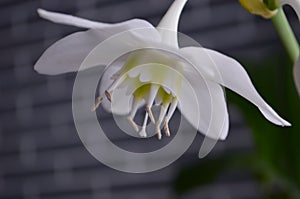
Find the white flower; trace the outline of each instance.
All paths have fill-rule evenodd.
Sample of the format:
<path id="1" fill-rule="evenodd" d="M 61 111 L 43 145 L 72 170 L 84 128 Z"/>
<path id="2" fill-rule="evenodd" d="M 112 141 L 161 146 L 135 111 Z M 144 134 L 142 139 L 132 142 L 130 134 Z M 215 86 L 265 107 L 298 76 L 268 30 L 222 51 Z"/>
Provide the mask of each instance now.
<path id="1" fill-rule="evenodd" d="M 300 1 L 298 0 L 277 0 L 278 5 L 281 6 L 286 5 L 290 5 L 295 11 L 298 17 L 298 18 L 300 22 Z M 293 73 L 294 80 L 299 96 L 300 94 L 300 57 L 299 57 L 297 62 L 294 64 Z"/>
<path id="2" fill-rule="evenodd" d="M 161 132 L 160 128 L 163 123 L 165 135 L 170 136 L 168 124 L 177 106 L 183 115 L 194 127 L 207 136 L 214 139 L 225 139 L 228 133 L 229 122 L 226 102 L 222 86 L 229 88 L 242 96 L 257 106 L 266 119 L 277 125 L 290 126 L 288 122 L 284 120 L 260 97 L 243 67 L 235 60 L 218 52 L 204 48 L 192 47 L 179 48 L 177 28 L 181 13 L 187 0 L 175 0 L 156 28 L 145 20 L 135 19 L 115 24 L 109 24 L 91 21 L 68 15 L 50 12 L 38 9 L 40 16 L 56 23 L 66 24 L 89 29 L 88 31 L 80 32 L 68 36 L 49 47 L 36 64 L 35 68 L 39 73 L 52 75 L 70 72 L 74 72 L 87 68 L 79 68 L 85 58 L 98 44 L 107 39 L 122 32 L 141 29 L 148 29 L 150 34 L 131 34 L 132 38 L 119 42 L 117 47 L 107 46 L 107 51 L 114 52 L 118 47 L 123 48 L 138 46 L 138 48 L 149 45 L 155 47 L 160 50 L 146 49 L 130 54 L 125 61 L 115 66 L 114 72 L 106 72 L 100 85 L 100 95 L 108 98 L 97 97 L 95 109 L 101 102 L 105 104 L 105 100 L 115 101 L 112 94 L 116 89 L 124 87 L 124 83 L 129 89 L 136 85 L 143 85 L 133 93 L 133 101 L 128 120 L 135 130 L 139 132 L 141 137 L 146 137 L 146 125 L 149 117 L 156 125 L 157 136 L 161 139 Z M 140 130 L 134 121 L 136 110 L 146 104 L 146 112 L 143 125 Z M 156 122 L 151 110 L 154 101 L 162 106 L 160 114 Z M 110 64 L 104 55 L 99 54 L 95 63 L 89 66 Z M 195 91 L 196 99 L 190 99 L 189 87 L 183 82 L 185 76 Z M 177 57 L 163 52 L 171 50 L 186 60 L 188 64 Z M 169 73 L 163 66 L 170 66 L 181 73 Z M 112 113 L 123 114 L 122 110 L 112 109 Z M 195 117 L 200 109 L 201 118 Z M 204 78 L 199 78 L 198 71 Z M 145 67 L 138 68 L 141 64 Z M 160 86 L 164 84 L 169 87 Z M 161 85 L 152 82 L 162 83 Z"/>

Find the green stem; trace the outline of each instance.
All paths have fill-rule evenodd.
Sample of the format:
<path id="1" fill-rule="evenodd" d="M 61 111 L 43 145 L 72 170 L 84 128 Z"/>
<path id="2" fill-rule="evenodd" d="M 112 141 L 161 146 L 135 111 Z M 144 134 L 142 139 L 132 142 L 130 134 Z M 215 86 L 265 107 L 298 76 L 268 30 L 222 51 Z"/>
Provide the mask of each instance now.
<path id="1" fill-rule="evenodd" d="M 282 8 L 278 8 L 278 13 L 272 18 L 272 22 L 275 28 L 278 33 L 281 40 L 290 58 L 293 62 L 294 64 L 297 60 L 299 55 L 299 46 L 296 38 L 291 28 L 284 12 Z"/>

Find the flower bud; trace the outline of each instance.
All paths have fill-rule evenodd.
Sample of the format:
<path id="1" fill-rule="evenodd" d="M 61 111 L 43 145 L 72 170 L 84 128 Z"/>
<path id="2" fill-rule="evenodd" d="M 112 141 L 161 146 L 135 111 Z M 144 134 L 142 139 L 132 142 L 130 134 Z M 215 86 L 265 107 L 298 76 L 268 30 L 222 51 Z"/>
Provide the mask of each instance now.
<path id="1" fill-rule="evenodd" d="M 264 18 L 269 19 L 273 17 L 277 13 L 277 9 L 273 10 L 270 10 L 264 2 L 263 0 L 239 0 L 240 4 L 249 12 L 252 14 L 258 15 Z"/>

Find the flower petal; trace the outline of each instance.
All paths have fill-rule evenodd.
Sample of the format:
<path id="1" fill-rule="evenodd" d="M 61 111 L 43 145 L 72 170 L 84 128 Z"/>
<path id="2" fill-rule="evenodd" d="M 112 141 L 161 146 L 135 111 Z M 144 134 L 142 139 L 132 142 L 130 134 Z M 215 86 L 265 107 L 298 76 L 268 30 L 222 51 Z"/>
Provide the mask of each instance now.
<path id="1" fill-rule="evenodd" d="M 55 75 L 70 72 L 78 71 L 81 64 L 85 58 L 91 51 L 94 48 L 104 39 L 98 31 L 94 30 L 91 30 L 83 32 L 78 32 L 70 35 L 58 41 L 48 48 L 39 59 L 35 65 L 34 68 L 36 71 L 42 74 Z"/>
<path id="2" fill-rule="evenodd" d="M 227 56 L 212 50 L 193 47 L 183 48 L 182 51 L 186 56 L 198 69 L 203 71 L 204 75 L 206 73 L 206 77 L 232 90 L 245 98 L 257 106 L 266 119 L 277 125 L 286 126 L 290 126 L 290 123 L 281 118 L 262 98 L 258 93 L 254 87 L 247 73 L 244 69 L 239 62 Z M 214 74 L 212 75 L 206 72 L 213 70 Z M 207 56 L 211 59 L 202 59 Z"/>
<path id="3" fill-rule="evenodd" d="M 212 150 L 215 145 L 216 145 L 217 141 L 216 139 L 213 139 L 209 137 L 205 137 L 204 141 L 203 142 L 199 151 L 199 158 L 203 158 L 209 154 Z M 228 116 L 224 118 L 222 129 L 220 133 L 220 138 L 221 140 L 225 140 L 228 134 L 229 128 L 229 118 L 228 114 L 226 115 Z M 227 110 L 225 111 L 227 112 Z"/>
<path id="4" fill-rule="evenodd" d="M 294 80 L 296 87 L 297 90 L 300 97 L 300 60 L 298 57 L 298 59 L 294 66 L 293 73 Z"/>
<path id="5" fill-rule="evenodd" d="M 215 141 L 220 139 L 222 140 L 226 139 L 228 132 L 229 123 L 228 122 L 228 114 L 226 102 L 224 95 L 223 88 L 215 82 L 209 80 L 207 81 L 202 78 L 200 72 L 199 74 L 195 69 L 194 72 L 188 72 L 184 74 L 186 78 L 191 85 L 197 97 L 196 104 L 191 102 L 191 96 L 190 91 L 186 87 L 184 81 L 183 84 L 182 93 L 180 97 L 182 103 L 184 103 L 184 108 L 181 104 L 179 108 L 184 117 L 198 130 L 203 134 L 209 138 L 214 139 Z M 204 140 L 201 150 L 202 152 L 206 151 L 208 153 L 212 148 L 216 142 L 211 145 L 205 145 L 206 140 Z M 196 113 L 199 109 L 200 113 L 200 118 L 195 117 Z"/>
<path id="6" fill-rule="evenodd" d="M 38 12 L 39 16 L 45 19 L 53 22 L 56 23 L 74 26 L 82 28 L 93 29 L 99 29 L 103 30 L 108 31 L 110 35 L 125 31 L 125 30 L 139 28 L 146 28 L 153 27 L 150 23 L 144 20 L 138 19 L 134 19 L 126 21 L 119 23 L 111 24 L 92 21 L 74 16 L 65 14 L 47 11 L 42 9 L 38 9 Z M 110 28 L 114 28 L 111 31 Z"/>
<path id="7" fill-rule="evenodd" d="M 109 35 L 106 39 L 101 42 L 99 42 L 97 46 L 86 56 L 85 61 L 83 66 L 81 66 L 80 70 L 86 69 L 93 66 L 102 65 L 109 65 L 113 62 L 124 56 L 140 49 L 148 48 L 152 48 L 161 45 L 161 38 L 158 32 L 155 28 L 151 28 L 147 28 L 131 29 L 127 30 L 114 35 Z M 102 34 L 103 31 L 93 30 L 100 34 Z M 93 29 L 89 30 L 92 31 Z"/>
<path id="8" fill-rule="evenodd" d="M 109 28 L 101 30 L 95 29 L 91 29 L 87 31 L 74 33 L 60 40 L 48 48 L 36 63 L 34 68 L 40 73 L 45 74 L 53 75 L 65 73 L 70 72 L 78 71 L 80 66 L 84 60 L 92 51 L 97 45 L 111 37 L 115 35 L 125 31 L 124 36 L 116 37 L 116 40 L 111 39 L 110 42 L 107 42 L 108 45 L 114 45 L 113 47 L 109 47 L 109 46 L 102 50 L 101 54 L 107 54 L 105 51 L 112 48 L 117 48 L 121 45 L 128 49 L 140 41 L 145 37 L 153 39 L 158 39 L 160 42 L 160 37 L 156 29 L 149 25 L 149 27 L 144 29 L 130 29 L 139 25 L 132 21 L 128 21 L 121 24 L 114 26 L 112 24 Z M 87 69 L 94 66 L 100 65 L 104 65 L 109 64 L 104 60 L 98 55 L 89 65 L 85 64 L 86 65 L 79 70 Z M 129 36 L 132 42 L 121 41 L 126 37 L 127 40 Z M 141 31 L 143 34 L 138 35 Z M 117 53 L 112 53 L 110 54 L 114 55 Z"/>
<path id="9" fill-rule="evenodd" d="M 158 29 L 161 34 L 163 42 L 166 44 L 178 47 L 178 40 L 177 35 L 178 29 L 178 25 L 181 13 L 187 1 L 188 0 L 175 0 L 167 12 L 161 20 L 157 27 Z"/>

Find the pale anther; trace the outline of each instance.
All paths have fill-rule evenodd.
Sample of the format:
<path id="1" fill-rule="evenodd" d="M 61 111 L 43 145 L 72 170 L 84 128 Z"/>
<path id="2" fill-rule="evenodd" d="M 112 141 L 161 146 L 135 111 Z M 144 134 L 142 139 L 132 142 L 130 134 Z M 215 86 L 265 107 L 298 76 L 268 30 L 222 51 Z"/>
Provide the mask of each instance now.
<path id="1" fill-rule="evenodd" d="M 111 93 L 107 90 L 106 89 L 105 94 L 106 96 L 109 101 L 112 102 L 112 98 Z"/>
<path id="2" fill-rule="evenodd" d="M 170 137 L 170 132 L 168 124 L 168 121 L 165 121 L 164 124 L 164 129 L 166 136 Z"/>
<path id="3" fill-rule="evenodd" d="M 145 116 L 142 128 L 139 134 L 141 137 L 146 138 L 147 137 L 146 128 L 147 123 L 148 119 L 148 113 L 146 113 Z"/>
<path id="4" fill-rule="evenodd" d="M 160 126 L 156 126 L 156 131 L 158 140 L 161 140 L 162 138 L 161 129 L 160 131 Z"/>
<path id="5" fill-rule="evenodd" d="M 114 90 L 122 83 L 123 83 L 126 78 L 126 75 L 123 75 L 121 76 L 115 80 L 113 82 L 105 92 L 105 94 L 107 98 L 111 103 L 112 101 L 112 96 L 111 94 L 113 91 Z"/>
<path id="6" fill-rule="evenodd" d="M 176 97 L 175 96 L 172 100 L 172 102 L 168 111 L 168 113 L 165 118 L 164 124 L 164 128 L 166 136 L 170 136 L 170 134 L 169 125 L 168 125 L 170 120 L 175 112 L 176 108 L 178 104 L 178 101 Z"/>
<path id="7" fill-rule="evenodd" d="M 94 111 L 99 107 L 103 100 L 103 98 L 104 97 L 100 96 L 96 98 L 95 103 L 91 110 L 92 111 Z"/>

